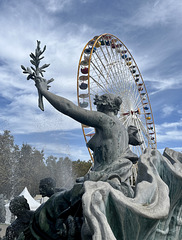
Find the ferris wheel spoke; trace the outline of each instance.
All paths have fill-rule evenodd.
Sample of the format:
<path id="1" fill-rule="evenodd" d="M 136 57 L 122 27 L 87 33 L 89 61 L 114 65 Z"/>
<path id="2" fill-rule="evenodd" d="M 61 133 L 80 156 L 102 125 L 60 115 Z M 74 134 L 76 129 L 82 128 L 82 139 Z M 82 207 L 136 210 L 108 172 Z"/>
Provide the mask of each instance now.
<path id="1" fill-rule="evenodd" d="M 110 79 L 112 79 L 109 72 L 103 62 L 97 51 L 96 50 L 94 57 L 94 59 L 96 59 L 95 56 L 95 54 L 98 58 L 102 66 L 106 73 L 106 75 L 110 77 Z"/>
<path id="2" fill-rule="evenodd" d="M 108 88 L 109 84 L 107 80 L 104 76 L 103 73 L 101 73 L 100 69 L 97 68 L 93 67 L 93 71 L 94 71 L 97 77 L 95 78 L 93 77 L 95 76 L 91 75 L 90 76 L 94 81 L 97 85 L 98 86 L 103 88 L 106 89 L 106 85 L 107 85 Z M 94 65 L 92 66 L 94 66 L 96 65 L 92 62 L 90 62 Z M 98 81 L 95 79 L 98 78 L 99 81 Z M 97 69 L 97 71 L 95 70 Z M 100 84 L 99 82 L 100 80 Z M 105 84 L 106 82 L 107 84 Z M 103 86 L 104 84 L 104 88 Z"/>
<path id="3" fill-rule="evenodd" d="M 95 83 L 101 88 L 107 92 L 109 93 L 110 92 L 106 89 L 108 88 L 106 88 L 98 82 L 97 82 L 96 78 L 95 80 L 92 76 L 90 76 Z"/>
<path id="4" fill-rule="evenodd" d="M 133 125 L 130 123 L 132 122 L 132 118 L 130 114 L 123 123 L 125 125 L 128 127 L 129 125 Z"/>
<path id="5" fill-rule="evenodd" d="M 125 82 L 126 76 L 126 74 L 124 70 L 124 66 L 120 64 L 120 66 L 118 66 L 118 71 L 120 75 L 121 76 L 123 77 L 119 77 L 120 83 L 120 87 L 125 90 L 126 88 L 126 83 L 125 85 L 126 80 Z"/>
<path id="6" fill-rule="evenodd" d="M 136 107 L 137 105 L 140 109 L 141 108 L 143 107 L 142 103 L 140 99 L 140 94 L 138 94 L 138 95 L 134 101 L 135 101 Z"/>
<path id="7" fill-rule="evenodd" d="M 140 97 L 140 94 L 136 91 L 138 91 L 136 87 L 135 90 L 133 92 L 133 102 L 136 107 L 137 105 L 137 108 L 141 108 L 142 106 L 142 105 L 141 101 L 138 101 Z"/>
<path id="8" fill-rule="evenodd" d="M 114 88 L 112 87 L 114 83 L 113 79 L 110 75 L 109 72 L 104 65 L 102 61 L 98 54 L 95 52 L 95 53 L 100 61 L 102 65 L 103 66 L 104 66 L 103 69 L 105 70 L 106 76 L 109 76 L 109 78 L 105 78 L 108 85 L 109 86 L 113 89 L 114 92 Z M 102 77 L 104 75 L 103 71 L 100 67 L 100 65 L 98 65 L 99 67 L 98 71 L 102 72 L 103 73 Z M 97 62 L 95 58 L 95 57 L 94 55 L 94 60 Z M 111 79 L 111 82 L 108 81 Z M 92 63 L 94 64 L 93 61 Z"/>
<path id="9" fill-rule="evenodd" d="M 132 90 L 133 86 L 133 83 L 130 83 L 128 80 L 127 84 L 125 80 L 124 83 L 124 92 L 125 90 L 126 94 L 131 95 L 129 94 L 133 93 L 133 88 Z M 127 75 L 126 73 L 124 77 L 126 78 L 124 79 L 130 79 Z"/>
<path id="10" fill-rule="evenodd" d="M 106 52 L 109 57 L 109 60 L 106 58 L 108 69 L 109 67 L 111 74 L 112 72 L 112 77 L 115 83 L 117 82 L 117 76 L 116 72 L 112 71 L 114 70 L 113 67 L 113 62 L 111 56 L 109 52 L 108 47 L 106 47 Z M 104 53 L 104 51 L 102 51 L 105 56 L 106 56 Z"/>
<path id="11" fill-rule="evenodd" d="M 115 67 L 115 71 L 119 73 L 117 74 L 118 78 L 118 81 L 120 81 L 120 84 L 119 85 L 121 89 L 125 89 L 125 80 L 124 80 L 126 77 L 125 68 L 124 70 L 124 65 L 120 63 L 121 64 L 117 64 L 119 63 L 117 59 L 117 63 L 116 60 L 114 65 Z M 117 71 L 116 69 L 117 67 Z"/>
<path id="12" fill-rule="evenodd" d="M 103 73 L 101 74 L 104 79 L 106 79 L 107 84 L 109 84 L 107 77 L 105 77 L 104 73 L 105 75 L 104 69 L 105 71 L 104 67 L 103 70 L 97 60 L 97 58 L 98 58 L 102 63 L 102 60 L 100 60 L 97 53 L 94 53 L 93 56 L 93 60 L 92 58 L 91 63 L 93 64 L 93 68 L 94 67 L 98 70 L 96 71 Z M 94 55 L 97 55 L 97 57 L 96 59 L 96 56 Z"/>
<path id="13" fill-rule="evenodd" d="M 137 91 L 139 90 L 135 87 L 137 86 L 133 87 L 135 86 L 133 85 L 137 85 L 133 83 L 134 80 L 132 75 L 131 72 L 128 72 L 127 75 L 130 75 L 130 82 L 129 80 L 130 84 L 129 91 L 127 92 L 131 92 L 134 91 L 134 95 L 135 94 L 139 93 Z M 128 68 L 125 63 L 125 68 L 127 69 Z M 117 53 L 116 56 L 118 55 Z"/>
<path id="14" fill-rule="evenodd" d="M 103 72 L 96 66 L 93 61 L 91 61 L 91 65 L 93 65 L 93 68 L 96 74 L 99 76 L 100 79 L 100 76 L 102 76 L 103 78 L 106 82 L 108 84 L 107 80 L 104 75 Z M 97 69 L 98 73 L 96 72 Z M 101 75 L 99 76 L 99 74 Z M 98 74 L 98 73 L 100 73 Z"/>
<path id="15" fill-rule="evenodd" d="M 124 65 L 119 59 L 119 57 L 115 49 L 114 51 L 111 46 L 111 51 L 113 55 L 113 57 L 117 59 L 116 63 L 118 63 L 114 66 L 116 66 L 118 73 L 120 73 L 120 76 L 122 76 L 122 70 L 124 72 L 125 71 L 126 73 L 126 69 L 124 69 Z"/>
<path id="16" fill-rule="evenodd" d="M 109 79 L 107 77 L 107 83 L 109 88 L 112 88 L 113 92 L 114 90 L 112 86 L 112 84 L 110 84 L 109 80 L 108 82 Z M 103 71 L 101 69 L 98 70 Z M 107 70 L 106 69 L 106 71 L 107 71 Z"/>
<path id="17" fill-rule="evenodd" d="M 108 68 L 110 66 L 110 62 L 108 60 L 108 58 L 107 58 L 105 53 L 103 49 L 102 48 L 101 46 L 100 49 L 102 53 L 107 64 L 106 65 L 106 66 L 104 66 L 105 70 L 106 68 L 107 65 Z M 109 70 L 106 70 L 108 77 L 109 75 L 110 81 L 111 79 L 111 84 L 115 83 L 114 82 L 115 79 L 116 81 L 114 73 L 111 71 L 112 75 L 112 77 Z"/>
<path id="18" fill-rule="evenodd" d="M 114 62 L 113 60 L 112 68 L 113 66 L 113 70 L 116 76 L 115 80 L 118 84 L 119 82 L 117 81 L 121 78 L 118 76 L 120 76 L 119 72 L 120 74 L 120 67 L 119 69 L 116 59 Z M 110 45 L 111 52 L 114 57 L 115 57 L 112 47 Z"/>
<path id="19" fill-rule="evenodd" d="M 142 103 L 140 103 L 136 104 L 138 103 L 135 104 L 137 109 L 140 109 L 140 112 L 142 108 L 143 110 L 143 106 Z"/>

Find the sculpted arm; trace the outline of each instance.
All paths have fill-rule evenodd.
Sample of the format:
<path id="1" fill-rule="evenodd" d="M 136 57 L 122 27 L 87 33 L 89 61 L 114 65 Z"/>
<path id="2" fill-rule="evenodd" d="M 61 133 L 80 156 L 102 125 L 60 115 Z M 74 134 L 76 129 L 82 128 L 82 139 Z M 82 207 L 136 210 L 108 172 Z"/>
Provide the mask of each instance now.
<path id="1" fill-rule="evenodd" d="M 138 130 L 135 126 L 129 125 L 127 131 L 128 129 L 129 143 L 130 144 L 134 146 L 141 145 L 142 143 L 139 138 L 138 134 Z"/>
<path id="2" fill-rule="evenodd" d="M 101 123 L 100 119 L 103 119 L 102 113 L 94 111 L 94 112 L 83 109 L 80 107 L 76 105 L 67 99 L 56 95 L 52 93 L 47 90 L 47 86 L 46 82 L 42 81 L 37 81 L 36 84 L 36 86 L 41 93 L 50 103 L 53 107 L 62 113 L 66 115 L 83 124 L 94 127 L 101 127 Z"/>

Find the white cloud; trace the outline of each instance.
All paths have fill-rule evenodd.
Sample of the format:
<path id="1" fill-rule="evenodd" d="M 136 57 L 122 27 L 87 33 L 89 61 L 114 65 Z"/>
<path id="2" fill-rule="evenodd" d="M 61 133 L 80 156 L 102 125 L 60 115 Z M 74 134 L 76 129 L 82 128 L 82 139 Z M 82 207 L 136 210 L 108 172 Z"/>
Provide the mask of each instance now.
<path id="1" fill-rule="evenodd" d="M 174 122 L 168 123 L 166 122 L 160 125 L 161 127 L 166 128 L 173 128 L 182 127 L 182 119 L 178 122 Z"/>
<path id="2" fill-rule="evenodd" d="M 176 76 L 173 78 L 164 78 L 166 79 L 156 78 L 158 77 L 154 78 L 146 77 L 145 79 L 146 83 L 148 80 L 151 84 L 152 89 L 154 89 L 154 91 L 149 94 L 152 95 L 158 93 L 162 91 L 173 89 L 178 89 L 182 88 L 182 80 L 181 76 Z"/>
<path id="3" fill-rule="evenodd" d="M 156 125 L 157 141 L 161 143 L 169 142 L 173 142 L 177 141 L 178 142 L 182 141 L 182 118 L 177 122 L 169 122 L 171 123 L 165 122 L 159 125 Z"/>
<path id="4" fill-rule="evenodd" d="M 8 108 L 3 110 L 1 114 L 1 121 L 8 122 L 9 129 L 13 134 L 22 133 L 41 132 L 61 130 L 69 130 L 73 129 L 80 128 L 80 124 L 70 118 L 65 116 L 57 111 L 52 107 L 44 99 L 45 111 L 46 112 L 42 112 L 38 107 L 38 101 L 37 96 L 33 95 L 24 95 L 26 96 L 21 96 L 14 100 L 14 102 L 9 105 Z"/>
<path id="5" fill-rule="evenodd" d="M 46 69 L 45 78 L 49 79 L 53 77 L 55 80 L 51 85 L 51 91 L 67 98 L 77 104 L 76 100 L 77 96 L 76 90 L 77 84 L 77 68 L 82 49 L 88 40 L 87 35 L 90 27 L 84 24 L 81 26 L 74 23 L 66 23 L 62 24 L 61 19 L 58 26 L 55 22 L 55 18 L 49 18 L 43 8 L 41 9 L 39 4 L 35 5 L 33 1 L 26 1 L 21 4 L 15 1 L 12 6 L 2 9 L 0 16 L 0 24 L 4 27 L 0 29 L 1 36 L 0 41 L 1 54 L 0 59 L 3 59 L 4 65 L 0 66 L 0 75 L 1 91 L 0 96 L 9 101 L 7 106 L 1 106 L 1 117 L 0 119 L 4 126 L 8 126 L 12 133 L 21 133 L 40 132 L 56 130 L 63 130 L 80 128 L 80 124 L 56 111 L 44 99 L 45 107 L 45 112 L 42 113 L 37 106 L 37 91 L 32 80 L 26 82 L 26 77 L 22 72 L 20 66 L 22 63 L 25 67 L 30 66 L 30 59 L 29 54 L 36 48 L 36 39 L 41 40 L 41 46 L 47 45 L 47 49 L 43 56 L 45 56 L 44 63 L 51 63 L 50 67 Z M 43 4 L 54 11 L 54 6 L 58 9 L 65 8 L 70 1 L 48 1 Z"/>
<path id="6" fill-rule="evenodd" d="M 177 122 L 173 123 L 175 122 L 171 123 L 165 122 L 164 123 L 158 124 L 155 125 L 156 131 L 158 134 L 165 133 L 167 129 L 176 127 L 178 124 Z"/>
<path id="7" fill-rule="evenodd" d="M 41 0 L 42 4 L 48 11 L 53 12 L 68 11 L 69 9 L 69 7 L 72 2 L 72 0 L 43 0 L 43 1 Z"/>
<path id="8" fill-rule="evenodd" d="M 164 83 L 171 80 L 171 77 L 175 79 L 177 74 L 176 86 L 180 80 L 182 74 L 178 72 L 180 68 L 177 68 L 180 60 L 181 45 L 182 31 L 180 31 L 181 27 L 182 15 L 182 1 L 176 1 L 175 4 L 173 0 L 159 0 L 157 1 L 141 1 L 137 4 L 133 15 L 128 19 L 124 19 L 118 24 L 122 25 L 126 25 L 129 33 L 133 34 L 134 41 L 130 41 L 133 45 L 133 55 L 139 67 L 148 79 L 153 78 L 160 79 L 162 74 L 164 76 L 162 80 Z"/>
<path id="9" fill-rule="evenodd" d="M 160 1 L 141 1 L 142 6 L 136 6 L 136 15 L 132 15 L 131 18 L 122 16 L 122 31 L 121 29 L 120 16 L 114 16 L 119 19 L 113 23 L 113 13 L 103 21 L 103 15 L 107 16 L 103 7 L 96 29 L 93 28 L 95 25 L 85 19 L 83 24 L 72 21 L 71 8 L 73 5 L 73 0 L 44 0 L 37 1 L 29 0 L 12 1 L 10 0 L 1 5 L 0 12 L 0 25 L 4 27 L 0 29 L 0 47 L 1 51 L 0 62 L 0 78 L 1 88 L 0 95 L 8 102 L 7 105 L 2 106 L 0 120 L 2 125 L 15 133 L 19 133 L 42 132 L 50 130 L 63 130 L 80 128 L 80 124 L 68 118 L 57 112 L 45 101 L 45 112 L 41 112 L 37 106 L 37 92 L 32 81 L 26 82 L 26 76 L 21 73 L 20 65 L 29 66 L 29 54 L 36 48 L 36 40 L 40 40 L 42 45 L 47 45 L 44 63 L 51 63 L 44 77 L 48 79 L 52 77 L 55 79 L 50 90 L 55 93 L 65 97 L 76 103 L 76 83 L 77 67 L 81 52 L 94 31 L 97 33 L 100 29 L 113 31 L 113 25 L 118 23 L 118 27 L 114 31 L 118 31 L 116 35 L 128 40 L 138 52 L 136 58 L 138 66 L 145 74 L 145 81 L 150 81 L 152 85 L 153 94 L 165 90 L 181 88 L 182 84 L 181 73 L 176 77 L 174 72 L 173 77 L 161 76 L 158 70 L 163 64 L 168 63 L 179 64 L 181 61 L 175 59 L 173 54 L 181 49 L 180 26 L 182 19 L 181 8 L 182 2 L 178 1 L 174 4 L 172 0 Z M 175 137 L 179 140 L 181 135 L 177 133 L 181 126 L 181 122 L 165 123 L 158 126 L 160 131 L 158 133 L 159 141 L 174 141 Z M 165 114 L 173 113 L 171 104 L 169 108 L 165 107 Z M 159 30 L 166 30 L 166 36 L 159 35 Z M 66 22 L 63 16 L 66 10 L 67 17 Z M 79 0 L 83 4 L 90 0 Z M 145 32 L 150 34 L 145 38 Z M 106 25 L 106 19 L 110 19 Z M 173 56 L 169 62 L 169 56 Z M 126 25 L 123 23 L 126 18 Z M 94 8 L 90 10 L 94 13 Z M 170 134 L 176 134 L 174 137 Z M 136 32 L 141 29 L 141 32 Z"/>
<path id="10" fill-rule="evenodd" d="M 162 116 L 165 117 L 166 117 L 172 114 L 175 110 L 174 106 L 168 105 L 164 105 L 162 108 Z"/>
<path id="11" fill-rule="evenodd" d="M 170 23 L 180 25 L 180 23 L 182 19 L 182 13 L 181 15 L 182 9 L 182 3 L 181 1 L 165 0 L 166 1 L 160 0 L 156 0 L 158 1 L 145 1 L 145 3 L 137 9 L 137 14 L 133 17 L 132 21 L 130 21 L 133 25 L 143 27 L 151 27 L 158 24 L 166 25 Z"/>
<path id="12" fill-rule="evenodd" d="M 179 131 L 165 131 L 163 134 L 157 133 L 157 142 L 165 143 L 166 142 L 182 141 L 182 129 L 181 131 L 177 130 Z"/>

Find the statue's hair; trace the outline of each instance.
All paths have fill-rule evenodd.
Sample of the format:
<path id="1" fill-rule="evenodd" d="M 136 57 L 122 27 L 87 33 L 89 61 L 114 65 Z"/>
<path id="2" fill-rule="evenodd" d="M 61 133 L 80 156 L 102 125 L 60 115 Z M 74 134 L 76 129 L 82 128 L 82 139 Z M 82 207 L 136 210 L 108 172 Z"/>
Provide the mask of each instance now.
<path id="1" fill-rule="evenodd" d="M 56 181 L 53 179 L 49 177 L 45 178 L 40 180 L 40 185 L 43 184 L 45 184 L 51 186 L 55 188 L 56 186 Z"/>
<path id="2" fill-rule="evenodd" d="M 17 204 L 18 205 L 25 209 L 30 210 L 30 208 L 26 198 L 23 196 L 18 196 L 16 197 L 10 201 L 10 205 L 9 208 L 11 212 L 14 212 L 14 209 L 17 208 Z"/>
<path id="3" fill-rule="evenodd" d="M 98 106 L 100 110 L 104 109 L 108 109 L 109 111 L 113 111 L 116 116 L 119 110 L 120 110 L 120 106 L 122 102 L 122 98 L 119 96 L 118 96 L 111 94 L 104 94 L 100 96 L 96 95 L 95 96 L 94 100 L 94 104 Z"/>

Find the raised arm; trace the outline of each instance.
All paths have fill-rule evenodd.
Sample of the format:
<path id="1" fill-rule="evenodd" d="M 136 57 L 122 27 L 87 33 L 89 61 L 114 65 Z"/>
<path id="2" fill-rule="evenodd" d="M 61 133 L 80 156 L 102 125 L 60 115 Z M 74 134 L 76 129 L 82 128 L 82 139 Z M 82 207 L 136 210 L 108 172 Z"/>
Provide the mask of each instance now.
<path id="1" fill-rule="evenodd" d="M 48 100 L 53 107 L 62 113 L 66 115 L 83 124 L 93 127 L 97 128 L 101 128 L 102 127 L 102 123 L 106 120 L 104 120 L 107 116 L 104 114 L 100 112 L 86 110 L 76 105 L 69 100 L 65 98 L 58 96 L 48 91 L 47 83 L 42 79 L 41 80 L 37 80 L 35 85 L 43 96 Z"/>

